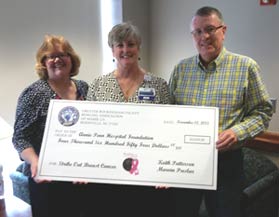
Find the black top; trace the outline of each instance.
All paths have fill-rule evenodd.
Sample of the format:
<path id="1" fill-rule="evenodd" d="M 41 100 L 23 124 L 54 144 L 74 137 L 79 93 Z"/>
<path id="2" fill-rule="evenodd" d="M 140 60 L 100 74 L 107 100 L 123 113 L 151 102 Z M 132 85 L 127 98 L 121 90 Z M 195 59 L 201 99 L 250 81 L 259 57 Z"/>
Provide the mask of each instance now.
<path id="1" fill-rule="evenodd" d="M 20 153 L 25 149 L 29 147 L 33 147 L 36 153 L 39 155 L 40 150 L 44 132 L 49 104 L 51 99 L 60 99 L 60 97 L 53 91 L 49 85 L 46 80 L 38 80 L 23 90 L 23 91 L 19 97 L 17 105 L 15 122 L 14 127 L 14 132 L 13 136 L 12 141 L 16 150 Z M 87 93 L 88 89 L 88 85 L 85 81 L 72 79 L 77 88 L 77 100 L 85 100 Z"/>

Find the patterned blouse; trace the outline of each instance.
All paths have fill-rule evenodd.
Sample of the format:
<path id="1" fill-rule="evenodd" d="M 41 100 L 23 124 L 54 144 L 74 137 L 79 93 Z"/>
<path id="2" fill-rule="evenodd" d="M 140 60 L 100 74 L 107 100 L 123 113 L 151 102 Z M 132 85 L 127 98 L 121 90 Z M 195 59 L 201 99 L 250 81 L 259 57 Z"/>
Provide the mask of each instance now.
<path id="1" fill-rule="evenodd" d="M 145 74 L 144 79 L 140 86 L 132 96 L 127 100 L 126 100 L 122 91 L 118 83 L 116 78 L 112 72 L 106 75 L 101 76 L 95 79 L 91 84 L 88 91 L 87 100 L 94 101 L 105 101 L 118 102 L 141 103 L 164 104 L 170 104 L 170 96 L 168 87 L 167 82 L 163 79 L 150 74 Z M 155 93 L 155 98 L 143 99 L 140 96 L 140 90 L 146 90 L 151 88 Z"/>
<path id="2" fill-rule="evenodd" d="M 21 94 L 19 98 L 16 111 L 16 115 L 14 127 L 14 132 L 12 140 L 14 145 L 15 149 L 20 153 L 25 149 L 29 147 L 33 147 L 36 153 L 39 154 L 41 146 L 44 131 L 48 109 L 49 104 L 51 99 L 60 99 L 60 97 L 53 91 L 45 80 L 38 80 L 25 89 Z M 77 100 L 85 100 L 86 95 L 88 90 L 88 85 L 86 82 L 79 80 L 73 80 L 77 88 Z"/>

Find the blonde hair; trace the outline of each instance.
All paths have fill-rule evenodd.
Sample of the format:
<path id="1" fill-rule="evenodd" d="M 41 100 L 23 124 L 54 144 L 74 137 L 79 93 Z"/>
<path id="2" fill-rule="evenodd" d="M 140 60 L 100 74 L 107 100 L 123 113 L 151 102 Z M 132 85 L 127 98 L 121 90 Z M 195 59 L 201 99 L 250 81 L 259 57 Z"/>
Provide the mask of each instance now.
<path id="1" fill-rule="evenodd" d="M 72 63 L 72 68 L 70 73 L 70 77 L 77 75 L 79 73 L 79 69 L 81 62 L 81 61 L 78 55 L 74 50 L 68 41 L 62 36 L 49 35 L 45 35 L 44 40 L 42 44 L 38 50 L 36 54 L 36 63 L 35 67 L 36 71 L 40 78 L 41 79 L 46 80 L 48 79 L 48 75 L 47 70 L 45 63 L 46 55 L 53 51 L 57 45 L 61 46 L 62 50 L 70 56 Z"/>

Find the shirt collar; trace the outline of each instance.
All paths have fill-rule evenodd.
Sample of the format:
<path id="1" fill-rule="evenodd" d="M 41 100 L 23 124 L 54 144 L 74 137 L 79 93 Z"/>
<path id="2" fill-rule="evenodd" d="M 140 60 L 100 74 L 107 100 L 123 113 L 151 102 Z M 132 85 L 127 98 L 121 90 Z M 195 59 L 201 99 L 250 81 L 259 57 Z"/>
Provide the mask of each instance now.
<path id="1" fill-rule="evenodd" d="M 217 67 L 223 62 L 225 56 L 226 50 L 226 49 L 227 48 L 223 47 L 220 53 L 217 58 L 210 63 L 209 64 L 207 68 L 207 70 L 204 66 L 200 60 L 200 56 L 198 54 L 197 57 L 197 63 L 202 70 L 206 72 L 215 72 Z"/>

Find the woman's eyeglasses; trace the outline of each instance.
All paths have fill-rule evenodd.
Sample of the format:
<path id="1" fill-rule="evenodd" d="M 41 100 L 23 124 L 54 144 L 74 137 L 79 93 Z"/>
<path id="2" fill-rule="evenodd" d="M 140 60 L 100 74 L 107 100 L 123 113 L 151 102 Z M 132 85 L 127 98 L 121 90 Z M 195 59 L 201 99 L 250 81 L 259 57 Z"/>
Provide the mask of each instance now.
<path id="1" fill-rule="evenodd" d="M 62 59 L 70 56 L 68 55 L 70 54 L 64 53 L 59 53 L 61 54 L 46 55 L 46 59 L 52 61 L 53 61 L 57 58 Z"/>

